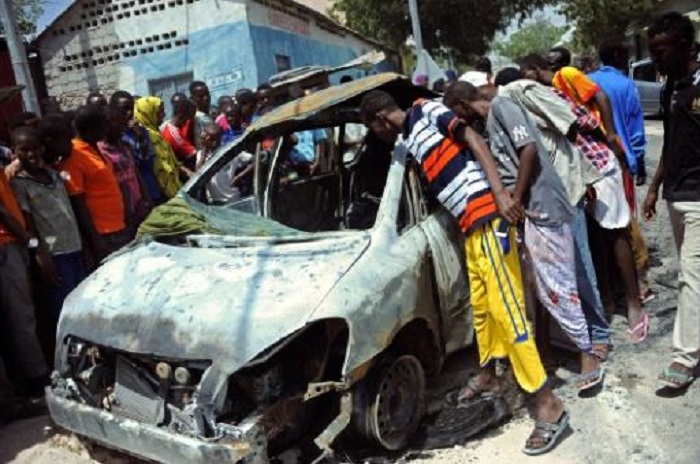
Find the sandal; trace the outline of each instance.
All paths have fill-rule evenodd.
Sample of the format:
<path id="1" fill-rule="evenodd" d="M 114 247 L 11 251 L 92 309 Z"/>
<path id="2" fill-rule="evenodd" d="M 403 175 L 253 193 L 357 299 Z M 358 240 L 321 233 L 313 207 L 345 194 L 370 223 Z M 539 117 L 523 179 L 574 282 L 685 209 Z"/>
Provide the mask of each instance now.
<path id="1" fill-rule="evenodd" d="M 472 377 L 467 383 L 467 385 L 457 390 L 448 393 L 445 397 L 445 403 L 449 406 L 463 406 L 468 404 L 477 399 L 488 398 L 494 396 L 499 390 L 498 386 L 494 389 L 490 390 L 484 389 L 479 382 L 476 377 Z M 471 398 L 465 393 L 470 390 L 472 393 Z"/>
<path id="2" fill-rule="evenodd" d="M 522 451 L 526 454 L 532 456 L 541 455 L 550 451 L 556 446 L 557 442 L 569 425 L 569 415 L 567 411 L 564 411 L 559 419 L 556 423 L 552 423 L 536 420 L 534 429 L 528 440 L 528 442 L 534 439 L 541 439 L 545 442 L 543 446 L 539 447 L 533 447 L 526 444 Z"/>
<path id="3" fill-rule="evenodd" d="M 608 344 L 594 344 L 592 350 L 592 354 L 601 362 L 605 362 L 608 360 L 609 354 L 610 349 Z"/>
<path id="4" fill-rule="evenodd" d="M 650 324 L 650 320 L 648 314 L 645 313 L 636 326 L 631 329 L 627 330 L 629 338 L 631 339 L 633 343 L 638 344 L 644 342 L 648 336 Z"/>
<path id="5" fill-rule="evenodd" d="M 664 386 L 675 389 L 683 389 L 692 384 L 695 378 L 692 371 L 684 372 L 678 370 L 671 366 L 664 369 L 662 373 L 658 377 L 659 380 Z"/>
<path id="6" fill-rule="evenodd" d="M 592 389 L 599 385 L 603 382 L 605 375 L 605 370 L 603 366 L 593 371 L 586 373 L 580 375 L 576 377 L 576 383 L 579 393 L 581 393 Z"/>
<path id="7" fill-rule="evenodd" d="M 640 300 L 642 305 L 644 305 L 652 301 L 656 298 L 656 294 L 654 292 L 651 288 L 647 288 L 647 289 L 642 292 L 641 291 Z"/>

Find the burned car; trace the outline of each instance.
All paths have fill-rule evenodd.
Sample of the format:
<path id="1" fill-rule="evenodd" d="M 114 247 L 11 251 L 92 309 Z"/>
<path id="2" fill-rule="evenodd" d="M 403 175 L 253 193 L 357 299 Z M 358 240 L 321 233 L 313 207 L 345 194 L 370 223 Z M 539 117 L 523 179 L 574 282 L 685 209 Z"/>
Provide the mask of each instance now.
<path id="1" fill-rule="evenodd" d="M 68 297 L 58 328 L 55 370 L 46 398 L 55 423 L 101 444 L 144 458 L 167 463 L 262 463 L 295 456 L 300 463 L 331 456 L 343 440 L 360 440 L 391 451 L 407 446 L 425 411 L 425 378 L 439 372 L 446 355 L 473 342 L 462 240 L 450 215 L 427 196 L 418 168 L 411 161 L 392 155 L 393 149 L 367 135 L 352 159 L 343 162 L 345 132 L 350 124 L 359 124 L 359 101 L 366 92 L 379 88 L 392 93 L 403 107 L 431 94 L 396 74 L 381 74 L 318 92 L 275 110 L 254 123 L 241 138 L 221 148 L 183 189 L 177 201 L 204 225 L 193 231 L 147 237 L 112 256 Z M 288 165 L 290 135 L 315 128 L 330 132 L 322 166 L 313 173 L 297 174 Z M 211 184 L 242 154 L 252 161 L 250 192 L 222 200 L 212 194 Z"/>

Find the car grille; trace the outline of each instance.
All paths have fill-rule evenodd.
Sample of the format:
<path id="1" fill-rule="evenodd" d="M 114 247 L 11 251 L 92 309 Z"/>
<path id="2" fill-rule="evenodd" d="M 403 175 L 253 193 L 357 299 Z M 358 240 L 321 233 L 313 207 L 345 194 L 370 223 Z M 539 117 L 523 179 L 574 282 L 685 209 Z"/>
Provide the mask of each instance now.
<path id="1" fill-rule="evenodd" d="M 115 399 L 112 404 L 112 410 L 115 414 L 141 422 L 156 425 L 163 423 L 165 412 L 165 402 L 148 380 L 140 373 L 137 367 L 123 357 L 118 357 L 116 364 L 116 381 L 114 389 Z"/>

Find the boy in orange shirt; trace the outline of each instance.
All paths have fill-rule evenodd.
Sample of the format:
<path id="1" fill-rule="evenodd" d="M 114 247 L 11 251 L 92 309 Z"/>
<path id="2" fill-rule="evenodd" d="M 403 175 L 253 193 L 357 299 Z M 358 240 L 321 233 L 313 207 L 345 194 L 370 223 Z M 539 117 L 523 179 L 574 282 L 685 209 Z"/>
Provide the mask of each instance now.
<path id="1" fill-rule="evenodd" d="M 124 203 L 119 185 L 110 162 L 100 155 L 96 143 L 104 138 L 106 127 L 106 118 L 102 109 L 94 106 L 82 106 L 76 112 L 74 123 L 77 135 L 73 142 L 71 154 L 61 160 L 58 166 L 66 183 L 66 188 L 71 200 L 81 231 L 94 259 L 98 262 L 127 243 L 129 239 L 126 225 Z"/>

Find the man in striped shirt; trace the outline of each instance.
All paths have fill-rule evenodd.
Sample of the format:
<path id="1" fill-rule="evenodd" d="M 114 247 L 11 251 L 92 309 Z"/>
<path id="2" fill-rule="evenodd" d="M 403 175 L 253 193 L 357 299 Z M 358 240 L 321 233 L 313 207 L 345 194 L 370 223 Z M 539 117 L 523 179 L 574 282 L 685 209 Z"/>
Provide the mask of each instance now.
<path id="1" fill-rule="evenodd" d="M 506 358 L 510 360 L 518 384 L 527 392 L 536 394 L 537 412 L 536 433 L 528 441 L 524 450 L 528 454 L 543 454 L 551 450 L 568 425 L 568 416 L 561 401 L 548 385 L 547 378 L 534 342 L 534 337 L 526 318 L 522 279 L 514 229 L 509 225 L 524 220 L 525 211 L 522 204 L 514 202 L 501 183 L 495 163 L 484 140 L 443 104 L 418 99 L 408 111 L 402 110 L 390 95 L 382 91 L 372 91 L 365 95 L 361 104 L 361 114 L 364 122 L 375 135 L 386 142 L 403 144 L 419 164 L 431 192 L 455 218 L 466 236 L 465 249 L 470 286 L 470 294 L 482 370 L 457 395 L 456 402 L 468 402 L 484 394 L 498 392 L 502 386 L 495 372 L 495 360 Z"/>

